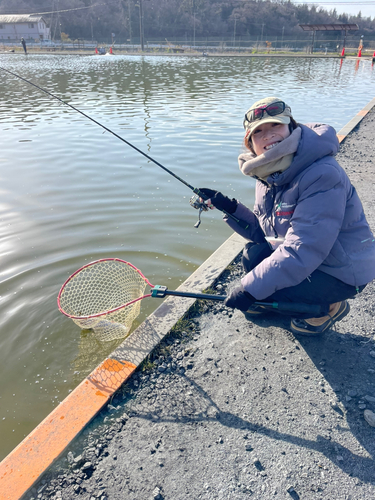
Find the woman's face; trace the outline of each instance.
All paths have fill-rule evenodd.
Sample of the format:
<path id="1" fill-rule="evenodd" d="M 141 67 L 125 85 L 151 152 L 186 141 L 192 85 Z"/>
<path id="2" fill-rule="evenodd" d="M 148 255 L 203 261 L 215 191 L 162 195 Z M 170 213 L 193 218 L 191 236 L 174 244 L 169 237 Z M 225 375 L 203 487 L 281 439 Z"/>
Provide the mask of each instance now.
<path id="1" fill-rule="evenodd" d="M 252 134 L 251 139 L 254 151 L 257 156 L 261 155 L 285 139 L 290 135 L 289 125 L 285 124 L 271 123 L 267 123 L 259 126 Z"/>

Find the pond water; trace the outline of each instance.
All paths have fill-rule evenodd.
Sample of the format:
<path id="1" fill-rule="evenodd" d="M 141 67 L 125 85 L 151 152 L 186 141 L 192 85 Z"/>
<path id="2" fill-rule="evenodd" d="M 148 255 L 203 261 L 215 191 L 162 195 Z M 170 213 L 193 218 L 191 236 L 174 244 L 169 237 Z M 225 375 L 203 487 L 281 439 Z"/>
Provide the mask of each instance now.
<path id="1" fill-rule="evenodd" d="M 154 283 L 176 288 L 231 234 L 217 211 L 204 214 L 200 229 L 194 228 L 198 212 L 189 206 L 191 191 L 177 180 L 119 140 L 76 112 L 22 81 L 0 70 L 0 174 L 1 178 L 0 241 L 0 377 L 0 460 L 5 456 L 89 373 L 121 342 L 101 343 L 91 334 L 84 333 L 70 320 L 58 312 L 56 298 L 61 285 L 71 273 L 88 262 L 105 257 L 116 257 L 132 262 Z M 0 54 L 0 66 L 20 75 L 68 102 L 109 128 L 164 165 L 193 186 L 216 188 L 249 204 L 253 204 L 254 182 L 240 173 L 236 158 L 242 150 L 242 118 L 250 104 L 263 96 L 278 95 L 290 104 L 297 122 L 320 121 L 332 124 L 339 131 L 374 95 L 374 76 L 371 61 L 322 59 L 138 56 L 77 56 Z M 145 299 L 136 326 L 160 304 L 159 299 Z"/>

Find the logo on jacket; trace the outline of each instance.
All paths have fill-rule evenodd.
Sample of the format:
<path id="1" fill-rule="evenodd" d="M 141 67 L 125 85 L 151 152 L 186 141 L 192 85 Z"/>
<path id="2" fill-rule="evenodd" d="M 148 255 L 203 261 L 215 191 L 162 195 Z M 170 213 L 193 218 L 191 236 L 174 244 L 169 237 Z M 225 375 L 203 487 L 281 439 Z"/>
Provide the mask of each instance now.
<path id="1" fill-rule="evenodd" d="M 275 211 L 276 216 L 282 216 L 280 217 L 291 216 L 294 212 L 294 210 L 296 205 L 295 204 L 291 205 L 286 203 L 280 202 L 276 208 L 276 213 Z"/>

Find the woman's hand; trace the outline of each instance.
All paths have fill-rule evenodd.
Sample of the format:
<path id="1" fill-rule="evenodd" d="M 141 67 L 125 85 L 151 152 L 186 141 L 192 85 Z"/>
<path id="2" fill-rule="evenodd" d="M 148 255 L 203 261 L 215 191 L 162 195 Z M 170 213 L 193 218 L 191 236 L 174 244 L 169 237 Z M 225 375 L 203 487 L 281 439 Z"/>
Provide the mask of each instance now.
<path id="1" fill-rule="evenodd" d="M 231 199 L 220 192 L 211 189 L 205 188 L 198 188 L 208 199 L 204 200 L 208 205 L 212 204 L 216 208 L 221 211 L 224 211 L 230 214 L 232 214 L 236 211 L 237 207 L 237 202 L 235 199 Z"/>
<path id="2" fill-rule="evenodd" d="M 251 294 L 247 292 L 241 284 L 241 285 L 232 290 L 229 296 L 225 299 L 224 303 L 227 307 L 239 309 L 245 312 L 253 305 L 256 300 Z"/>

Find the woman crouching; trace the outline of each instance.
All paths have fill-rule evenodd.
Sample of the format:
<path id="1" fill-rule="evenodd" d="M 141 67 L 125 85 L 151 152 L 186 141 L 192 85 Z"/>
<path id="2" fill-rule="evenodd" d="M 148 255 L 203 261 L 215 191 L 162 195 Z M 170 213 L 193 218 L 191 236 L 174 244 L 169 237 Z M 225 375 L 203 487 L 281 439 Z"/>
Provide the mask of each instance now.
<path id="1" fill-rule="evenodd" d="M 245 246 L 242 261 L 246 274 L 225 301 L 226 306 L 245 311 L 248 318 L 267 310 L 253 304 L 257 301 L 272 302 L 294 302 L 321 305 L 322 314 L 318 317 L 309 318 L 301 314 L 291 319 L 291 331 L 296 334 L 313 335 L 321 334 L 347 315 L 350 309 L 347 299 L 361 292 L 367 284 L 375 278 L 375 241 L 366 219 L 361 202 L 346 173 L 333 157 L 340 147 L 334 129 L 327 124 L 297 124 L 292 116 L 290 107 L 277 97 L 269 97 L 256 102 L 245 115 L 245 145 L 250 152 L 239 155 L 239 166 L 243 174 L 256 179 L 255 205 L 252 211 L 237 200 L 228 198 L 219 192 L 204 188 L 199 189 L 209 198 L 206 202 L 249 224 L 246 230 L 229 216 L 224 218 L 230 227 L 249 241 Z"/>

